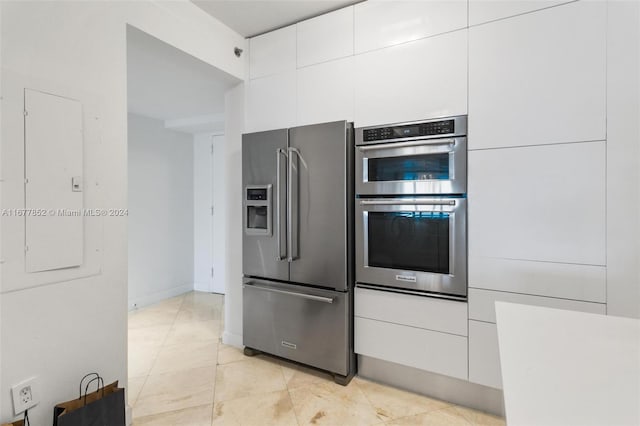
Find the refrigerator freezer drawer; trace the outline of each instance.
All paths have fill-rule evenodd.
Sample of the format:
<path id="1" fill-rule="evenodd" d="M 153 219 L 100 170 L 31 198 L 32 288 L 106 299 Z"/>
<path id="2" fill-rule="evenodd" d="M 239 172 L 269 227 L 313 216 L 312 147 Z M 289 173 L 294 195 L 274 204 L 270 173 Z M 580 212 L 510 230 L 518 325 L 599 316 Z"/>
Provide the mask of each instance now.
<path id="1" fill-rule="evenodd" d="M 350 293 L 344 293 L 254 279 L 245 279 L 243 285 L 243 342 L 245 346 L 345 376 L 349 373 Z"/>

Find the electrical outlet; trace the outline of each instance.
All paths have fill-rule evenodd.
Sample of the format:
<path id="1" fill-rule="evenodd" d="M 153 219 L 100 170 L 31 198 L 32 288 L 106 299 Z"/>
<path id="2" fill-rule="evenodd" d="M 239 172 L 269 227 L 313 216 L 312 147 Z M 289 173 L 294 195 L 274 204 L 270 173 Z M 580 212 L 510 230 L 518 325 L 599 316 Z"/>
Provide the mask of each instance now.
<path id="1" fill-rule="evenodd" d="M 14 410 L 14 414 L 17 415 L 38 404 L 39 401 L 37 395 L 38 390 L 37 387 L 37 378 L 33 377 L 20 383 L 12 387 L 12 394 Z"/>

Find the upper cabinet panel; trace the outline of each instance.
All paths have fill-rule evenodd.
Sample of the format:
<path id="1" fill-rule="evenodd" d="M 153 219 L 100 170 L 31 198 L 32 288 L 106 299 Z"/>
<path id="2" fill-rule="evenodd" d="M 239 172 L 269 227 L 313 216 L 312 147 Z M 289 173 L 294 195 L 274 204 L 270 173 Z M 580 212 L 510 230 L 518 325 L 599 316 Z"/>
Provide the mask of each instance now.
<path id="1" fill-rule="evenodd" d="M 355 123 L 357 127 L 371 125 L 466 114 L 467 110 L 467 30 L 458 31 L 355 56 L 356 65 L 355 98 Z"/>
<path id="2" fill-rule="evenodd" d="M 469 149 L 531 145 L 598 140 L 605 139 L 606 73 L 605 37 L 606 33 L 606 2 L 581 1 L 475 27 L 469 28 Z"/>
<path id="3" fill-rule="evenodd" d="M 355 5 L 355 50 L 356 54 L 423 38 L 467 27 L 467 0 L 437 0 L 403 1 L 405 0 L 383 1 L 371 0 Z"/>
<path id="4" fill-rule="evenodd" d="M 253 132 L 283 128 L 295 126 L 296 116 L 296 70 L 276 75 L 252 80 L 246 83 L 246 132 Z"/>
<path id="5" fill-rule="evenodd" d="M 353 56 L 337 60 L 299 69 L 297 73 L 297 124 L 302 125 L 342 120 L 353 121 L 354 109 L 354 95 L 353 91 L 354 77 L 353 66 L 354 60 Z"/>
<path id="6" fill-rule="evenodd" d="M 566 0 L 469 0 L 469 25 L 475 25 L 495 20 L 514 16 L 546 8 L 564 3 L 571 2 Z"/>
<path id="7" fill-rule="evenodd" d="M 353 19 L 354 7 L 350 6 L 297 24 L 297 66 L 301 67 L 353 55 L 354 51 L 354 44 L 353 37 L 354 23 Z"/>
<path id="8" fill-rule="evenodd" d="M 250 78 L 252 79 L 276 74 L 296 69 L 296 25 L 290 26 L 277 30 L 249 39 L 250 69 Z"/>

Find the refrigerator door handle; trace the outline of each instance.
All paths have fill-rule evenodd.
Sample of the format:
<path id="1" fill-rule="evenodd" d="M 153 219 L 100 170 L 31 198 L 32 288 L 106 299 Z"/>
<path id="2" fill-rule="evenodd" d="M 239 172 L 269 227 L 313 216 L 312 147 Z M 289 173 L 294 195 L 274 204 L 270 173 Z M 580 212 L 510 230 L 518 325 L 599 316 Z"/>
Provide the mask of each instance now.
<path id="1" fill-rule="evenodd" d="M 288 149 L 288 156 L 287 207 L 287 227 L 288 261 L 292 262 L 298 258 L 298 224 L 299 208 L 298 201 L 299 179 L 302 157 L 299 150 L 290 146 Z M 297 169 L 298 176 L 294 181 L 293 177 L 294 171 L 293 157 L 294 152 L 298 158 L 299 162 Z M 294 217 L 294 209 L 296 210 Z"/>
<path id="2" fill-rule="evenodd" d="M 334 300 L 333 298 L 313 295 L 309 294 L 289 291 L 254 285 L 245 284 L 242 288 L 249 288 L 261 290 L 275 293 L 287 295 L 301 298 L 311 300 L 325 303 L 332 304 Z"/>
<path id="3" fill-rule="evenodd" d="M 281 156 L 288 158 L 286 151 L 280 148 L 276 150 L 276 166 L 277 170 L 276 183 L 276 213 L 275 211 L 276 219 L 276 233 L 277 235 L 276 240 L 277 250 L 276 261 L 281 261 L 287 258 L 287 256 L 282 254 L 282 242 L 281 244 L 282 236 L 281 211 Z"/>

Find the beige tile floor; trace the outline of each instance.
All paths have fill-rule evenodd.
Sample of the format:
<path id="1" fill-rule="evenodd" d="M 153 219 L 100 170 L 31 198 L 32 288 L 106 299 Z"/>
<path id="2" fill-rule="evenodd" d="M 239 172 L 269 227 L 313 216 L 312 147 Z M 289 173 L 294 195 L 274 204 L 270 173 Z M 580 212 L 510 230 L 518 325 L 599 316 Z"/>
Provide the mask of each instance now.
<path id="1" fill-rule="evenodd" d="M 128 400 L 133 409 L 134 425 L 236 426 L 295 425 L 504 425 L 503 419 L 440 401 L 375 383 L 357 377 L 346 387 L 336 385 L 328 374 L 267 356 L 245 357 L 240 349 L 222 344 L 220 338 L 223 322 L 224 299 L 221 295 L 193 292 L 129 313 L 129 377 Z"/>

